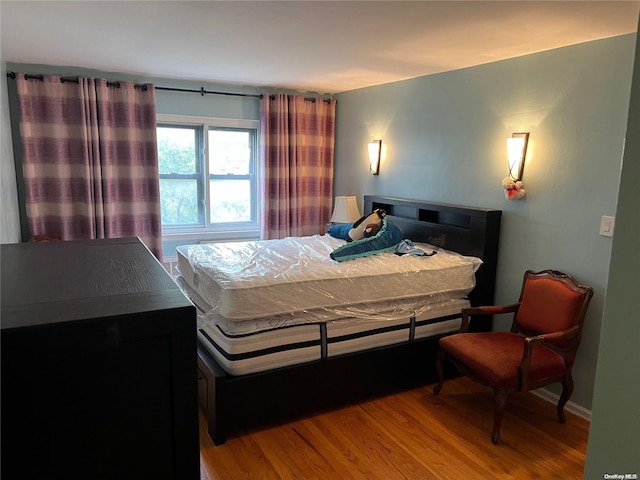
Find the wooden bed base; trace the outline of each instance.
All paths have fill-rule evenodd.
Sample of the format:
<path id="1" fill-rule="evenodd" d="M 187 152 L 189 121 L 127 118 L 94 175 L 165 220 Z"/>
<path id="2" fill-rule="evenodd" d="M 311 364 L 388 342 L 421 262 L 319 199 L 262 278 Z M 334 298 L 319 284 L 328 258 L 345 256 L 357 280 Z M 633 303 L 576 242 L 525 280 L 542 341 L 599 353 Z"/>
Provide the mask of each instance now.
<path id="1" fill-rule="evenodd" d="M 437 380 L 435 362 L 440 335 L 391 346 L 382 347 L 263 372 L 239 376 L 227 375 L 204 346 L 198 344 L 198 368 L 199 402 L 207 418 L 209 434 L 216 445 L 225 444 L 227 433 L 236 433 L 263 424 L 336 407 L 375 396 L 431 383 Z M 476 274 L 476 286 L 469 296 L 472 305 L 493 305 L 501 215 L 501 211 L 379 196 L 364 196 L 364 213 L 379 208 L 385 209 L 391 221 L 400 226 L 406 239 L 428 243 L 466 255 L 478 256 L 484 262 Z"/>

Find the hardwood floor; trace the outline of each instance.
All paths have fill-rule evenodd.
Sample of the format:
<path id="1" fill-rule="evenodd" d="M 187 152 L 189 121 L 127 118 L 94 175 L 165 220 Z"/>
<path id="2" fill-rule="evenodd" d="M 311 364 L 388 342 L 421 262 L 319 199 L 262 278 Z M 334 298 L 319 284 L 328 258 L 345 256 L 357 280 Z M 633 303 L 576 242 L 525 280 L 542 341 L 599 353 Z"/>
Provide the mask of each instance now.
<path id="1" fill-rule="evenodd" d="M 491 391 L 464 377 L 446 381 L 440 396 L 433 396 L 430 386 L 412 390 L 277 425 L 257 427 L 233 433 L 224 445 L 215 448 L 206 432 L 206 424 L 201 413 L 200 431 L 202 480 L 281 479 L 328 480 L 461 479 L 523 479 L 545 478 L 582 479 L 587 445 L 589 422 L 568 412 L 566 424 L 558 423 L 554 405 L 531 394 L 514 394 L 510 396 L 503 422 L 500 445 L 491 444 L 490 435 L 493 416 L 493 397 Z"/>

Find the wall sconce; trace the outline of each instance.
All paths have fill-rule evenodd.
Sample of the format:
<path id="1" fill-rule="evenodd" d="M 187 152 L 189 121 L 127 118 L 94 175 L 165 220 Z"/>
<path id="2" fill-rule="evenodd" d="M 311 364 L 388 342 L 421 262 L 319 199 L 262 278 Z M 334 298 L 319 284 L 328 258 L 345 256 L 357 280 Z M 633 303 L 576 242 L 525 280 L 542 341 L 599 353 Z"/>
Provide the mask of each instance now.
<path id="1" fill-rule="evenodd" d="M 333 223 L 353 223 L 361 217 L 357 204 L 356 197 L 354 196 L 335 196 L 334 208 L 330 222 Z"/>
<path id="2" fill-rule="evenodd" d="M 370 166 L 370 170 L 373 175 L 379 175 L 380 160 L 381 156 L 382 140 L 374 140 L 368 144 L 369 158 Z"/>
<path id="3" fill-rule="evenodd" d="M 513 133 L 511 138 L 507 138 L 507 144 L 509 168 L 509 176 L 515 181 L 521 181 L 523 174 L 526 153 L 528 142 L 529 133 Z"/>
<path id="4" fill-rule="evenodd" d="M 508 166 L 508 176 L 503 179 L 502 184 L 507 200 L 515 200 L 523 198 L 526 194 L 523 185 L 522 180 L 528 142 L 529 132 L 525 133 L 513 133 L 511 138 L 507 138 Z"/>

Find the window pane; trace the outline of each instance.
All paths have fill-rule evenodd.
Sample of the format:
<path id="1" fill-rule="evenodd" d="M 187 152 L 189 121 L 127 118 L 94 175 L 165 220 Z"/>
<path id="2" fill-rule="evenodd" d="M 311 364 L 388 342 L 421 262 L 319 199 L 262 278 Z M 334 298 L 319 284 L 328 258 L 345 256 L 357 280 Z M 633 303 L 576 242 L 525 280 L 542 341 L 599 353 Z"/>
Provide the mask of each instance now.
<path id="1" fill-rule="evenodd" d="M 210 223 L 233 222 L 242 222 L 251 221 L 251 184 L 249 180 L 210 180 Z"/>
<path id="2" fill-rule="evenodd" d="M 197 169 L 196 156 L 196 132 L 194 128 L 162 127 L 157 127 L 157 134 L 158 153 L 159 171 L 160 174 L 189 174 L 196 173 Z"/>
<path id="3" fill-rule="evenodd" d="M 209 130 L 209 173 L 216 175 L 234 174 L 237 175 L 246 175 L 250 173 L 250 162 L 251 158 L 250 139 L 250 132 L 244 131 Z"/>
<path id="4" fill-rule="evenodd" d="M 162 226 L 172 226 L 198 223 L 198 203 L 197 180 L 169 179 L 160 179 L 161 217 Z"/>

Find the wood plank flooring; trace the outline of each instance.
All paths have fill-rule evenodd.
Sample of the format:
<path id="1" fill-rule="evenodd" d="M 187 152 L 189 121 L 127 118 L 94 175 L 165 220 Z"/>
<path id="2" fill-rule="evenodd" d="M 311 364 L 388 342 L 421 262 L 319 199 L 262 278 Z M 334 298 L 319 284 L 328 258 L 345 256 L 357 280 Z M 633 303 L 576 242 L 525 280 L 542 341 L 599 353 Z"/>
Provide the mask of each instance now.
<path id="1" fill-rule="evenodd" d="M 201 413 L 200 431 L 202 480 L 283 479 L 327 480 L 464 479 L 515 479 L 519 480 L 543 478 L 582 479 L 587 445 L 589 421 L 569 413 L 565 424 L 558 423 L 554 405 L 531 394 L 514 394 L 510 396 L 503 422 L 500 445 L 494 446 L 490 439 L 493 415 L 493 396 L 490 390 L 464 377 L 446 381 L 440 396 L 433 396 L 431 386 L 411 390 L 272 426 L 254 427 L 233 433 L 224 445 L 216 447 L 207 436 L 205 419 Z"/>

